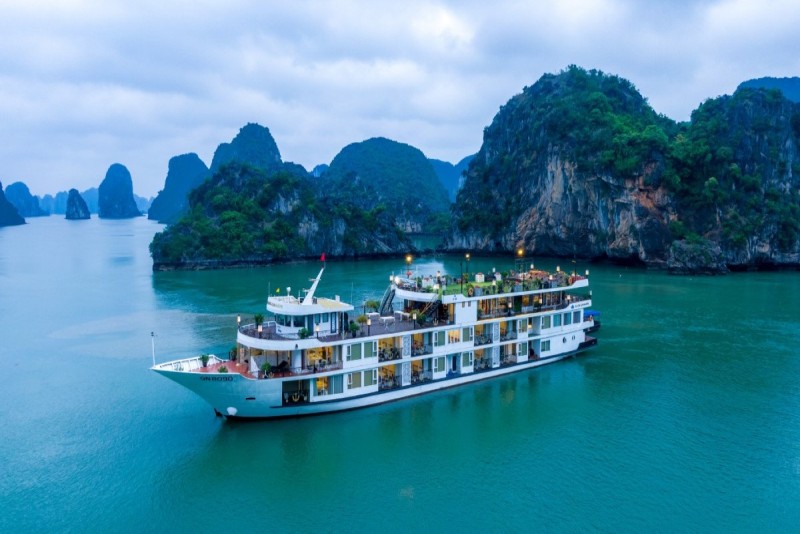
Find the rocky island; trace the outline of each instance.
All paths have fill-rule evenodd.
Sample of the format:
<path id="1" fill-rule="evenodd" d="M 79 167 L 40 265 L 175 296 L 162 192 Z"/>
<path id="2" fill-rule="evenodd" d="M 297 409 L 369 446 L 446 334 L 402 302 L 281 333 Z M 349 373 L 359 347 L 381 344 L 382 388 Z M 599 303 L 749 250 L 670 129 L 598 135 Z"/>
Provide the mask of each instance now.
<path id="1" fill-rule="evenodd" d="M 69 190 L 68 195 L 65 218 L 68 220 L 85 220 L 91 217 L 89 209 L 83 198 L 75 188 Z"/>
<path id="2" fill-rule="evenodd" d="M 504 104 L 484 134 L 484 143 L 470 167 L 453 209 L 455 226 L 448 240 L 448 249 L 495 252 L 524 249 L 527 253 L 631 262 L 683 272 L 715 272 L 800 263 L 800 163 L 797 156 L 800 139 L 800 108 L 776 90 L 742 88 L 733 95 L 707 100 L 693 114 L 690 123 L 677 123 L 655 112 L 628 80 L 572 66 L 558 75 L 547 75 Z"/>
<path id="3" fill-rule="evenodd" d="M 148 212 L 148 219 L 164 223 L 174 222 L 185 213 L 188 207 L 188 199 L 189 193 L 209 177 L 209 170 L 196 153 L 190 153 L 171 158 L 168 164 L 168 172 L 166 177 L 164 189 L 160 191 L 152 203 Z"/>
<path id="4" fill-rule="evenodd" d="M 133 218 L 142 215 L 136 204 L 133 193 L 132 179 L 127 167 L 116 162 L 110 166 L 103 181 L 98 188 L 98 212 L 100 218 L 117 219 Z"/>
<path id="5" fill-rule="evenodd" d="M 15 206 L 19 214 L 23 217 L 35 217 L 48 216 L 49 212 L 44 210 L 40 207 L 39 198 L 31 194 L 30 190 L 24 182 L 16 182 L 6 186 L 5 194 L 8 201 Z"/>
<path id="6" fill-rule="evenodd" d="M 3 190 L 2 183 L 0 183 L 0 227 L 7 226 L 20 225 L 25 224 L 24 218 L 19 214 L 17 210 L 7 199 Z"/>
<path id="7" fill-rule="evenodd" d="M 213 175 L 189 194 L 187 212 L 153 239 L 150 248 L 155 270 L 220 268 L 268 264 L 272 262 L 317 258 L 324 252 L 330 257 L 353 257 L 406 252 L 411 246 L 406 236 L 394 224 L 394 217 L 382 206 L 365 206 L 355 198 L 334 197 L 328 188 L 320 187 L 318 181 L 298 165 L 281 161 L 277 146 L 266 128 L 248 123 L 231 143 L 220 145 L 212 162 Z"/>

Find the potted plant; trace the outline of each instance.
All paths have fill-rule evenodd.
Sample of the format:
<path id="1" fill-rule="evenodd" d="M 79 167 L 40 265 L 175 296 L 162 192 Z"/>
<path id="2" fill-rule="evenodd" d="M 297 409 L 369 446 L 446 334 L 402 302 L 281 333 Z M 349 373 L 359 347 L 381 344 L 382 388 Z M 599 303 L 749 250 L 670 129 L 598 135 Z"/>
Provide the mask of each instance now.
<path id="1" fill-rule="evenodd" d="M 352 336 L 355 337 L 360 328 L 359 325 L 352 321 L 349 324 L 349 330 Z"/>
<path id="2" fill-rule="evenodd" d="M 310 336 L 310 332 L 307 328 L 303 327 L 298 331 L 298 335 L 301 339 L 305 339 L 309 337 Z"/>
<path id="3" fill-rule="evenodd" d="M 262 313 L 256 313 L 258 314 L 254 314 L 254 322 L 256 326 L 263 324 L 264 316 Z"/>
<path id="4" fill-rule="evenodd" d="M 201 353 L 200 358 L 202 365 L 203 368 L 207 367 L 207 364 L 209 360 L 209 355 L 207 354 L 202 354 Z"/>
<path id="5" fill-rule="evenodd" d="M 267 362 L 263 363 L 260 368 L 265 378 L 271 373 L 271 366 L 272 365 Z"/>
<path id="6" fill-rule="evenodd" d="M 221 373 L 228 373 L 228 371 L 227 367 L 223 365 L 224 366 L 219 367 L 218 372 Z"/>

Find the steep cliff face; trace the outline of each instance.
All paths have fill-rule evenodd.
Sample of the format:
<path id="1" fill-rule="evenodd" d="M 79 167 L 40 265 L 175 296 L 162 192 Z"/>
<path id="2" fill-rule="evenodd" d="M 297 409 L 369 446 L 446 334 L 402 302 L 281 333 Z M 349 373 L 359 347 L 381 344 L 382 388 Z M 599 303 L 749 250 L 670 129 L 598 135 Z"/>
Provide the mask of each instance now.
<path id="1" fill-rule="evenodd" d="M 15 206 L 19 214 L 23 217 L 37 217 L 50 215 L 49 213 L 41 208 L 39 204 L 39 199 L 31 194 L 27 185 L 22 182 L 16 182 L 6 186 L 5 195 L 8 201 Z"/>
<path id="2" fill-rule="evenodd" d="M 708 100 L 693 113 L 691 123 L 675 137 L 672 161 L 675 174 L 665 176 L 678 201 L 680 221 L 690 230 L 720 247 L 724 262 L 733 269 L 753 268 L 763 265 L 787 265 L 800 263 L 800 132 L 800 105 L 792 103 L 775 90 L 741 89 L 733 95 Z"/>
<path id="3" fill-rule="evenodd" d="M 436 174 L 442 184 L 448 192 L 448 197 L 452 203 L 455 201 L 457 193 L 463 182 L 463 174 L 467 169 L 470 163 L 474 158 L 474 154 L 464 158 L 454 165 L 448 162 L 435 159 L 428 159 L 433 167 Z"/>
<path id="4" fill-rule="evenodd" d="M 156 196 L 148 212 L 149 219 L 165 223 L 173 222 L 188 209 L 188 197 L 190 192 L 198 186 L 210 176 L 209 170 L 195 153 L 190 153 L 171 158 L 168 165 L 168 172 L 166 177 L 164 189 Z"/>
<path id="5" fill-rule="evenodd" d="M 510 251 L 520 247 L 533 254 L 598 258 L 606 256 L 622 260 L 665 264 L 671 236 L 668 227 L 674 207 L 669 195 L 661 186 L 653 186 L 661 172 L 667 138 L 665 131 L 671 125 L 658 117 L 630 84 L 616 77 L 572 68 L 557 76 L 547 75 L 503 106 L 484 134 L 484 143 L 469 168 L 464 185 L 459 192 L 454 210 L 456 229 L 449 241 L 449 248 L 494 251 Z M 618 136 L 628 136 L 628 144 L 614 142 Z M 591 117 L 591 124 L 584 124 L 585 117 Z"/>
<path id="6" fill-rule="evenodd" d="M 85 220 L 91 217 L 89 209 L 86 203 L 78 191 L 74 188 L 69 190 L 65 218 L 68 220 Z"/>
<path id="7" fill-rule="evenodd" d="M 103 181 L 98 188 L 98 206 L 100 218 L 120 219 L 136 217 L 141 215 L 134 199 L 131 175 L 125 166 L 115 163 L 110 166 Z"/>
<path id="8" fill-rule="evenodd" d="M 9 226 L 25 224 L 24 217 L 20 216 L 17 210 L 6 198 L 3 189 L 1 182 L 0 185 L 0 227 L 5 226 Z"/>
<path id="9" fill-rule="evenodd" d="M 669 268 L 676 272 L 724 272 L 728 270 L 800 264 L 800 107 L 773 90 L 740 89 L 734 95 L 707 100 L 694 112 L 690 123 L 678 124 L 656 114 L 630 83 L 617 77 L 571 67 L 558 75 L 547 75 L 503 106 L 484 134 L 484 144 L 470 167 L 454 208 L 455 229 L 449 240 L 449 248 L 501 251 L 524 247 L 529 253 L 572 257 L 607 258 Z"/>

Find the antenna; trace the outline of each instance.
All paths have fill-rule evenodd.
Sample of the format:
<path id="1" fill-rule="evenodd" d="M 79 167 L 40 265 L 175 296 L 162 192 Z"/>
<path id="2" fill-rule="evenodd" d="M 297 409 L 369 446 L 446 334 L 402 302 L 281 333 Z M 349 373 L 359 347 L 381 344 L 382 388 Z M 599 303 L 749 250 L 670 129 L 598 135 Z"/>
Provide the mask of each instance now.
<path id="1" fill-rule="evenodd" d="M 151 344 L 152 358 L 153 366 L 155 366 L 155 354 L 154 337 L 154 333 L 155 332 L 151 331 Z"/>

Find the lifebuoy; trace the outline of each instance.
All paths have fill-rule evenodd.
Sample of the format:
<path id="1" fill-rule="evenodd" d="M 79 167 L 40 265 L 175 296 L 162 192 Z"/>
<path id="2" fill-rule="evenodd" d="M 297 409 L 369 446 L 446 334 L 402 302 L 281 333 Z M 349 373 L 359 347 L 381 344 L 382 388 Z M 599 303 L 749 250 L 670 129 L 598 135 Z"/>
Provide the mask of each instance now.
<path id="1" fill-rule="evenodd" d="M 469 289 L 468 287 L 468 296 L 471 297 L 474 295 L 474 290 L 471 286 Z"/>

